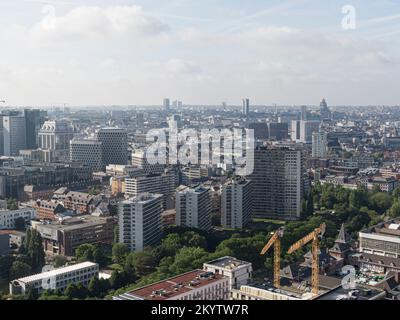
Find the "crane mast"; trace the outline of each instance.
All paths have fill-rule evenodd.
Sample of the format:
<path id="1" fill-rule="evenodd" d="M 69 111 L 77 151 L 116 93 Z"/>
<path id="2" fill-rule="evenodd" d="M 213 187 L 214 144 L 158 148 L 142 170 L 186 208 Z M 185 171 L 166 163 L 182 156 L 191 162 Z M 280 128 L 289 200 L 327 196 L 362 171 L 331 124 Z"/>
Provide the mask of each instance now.
<path id="1" fill-rule="evenodd" d="M 312 293 L 316 295 L 318 294 L 319 286 L 319 253 L 318 255 L 319 247 L 319 236 L 325 234 L 326 224 L 324 223 L 317 228 L 312 232 L 307 235 L 292 245 L 288 251 L 288 255 L 294 252 L 302 247 L 312 241 L 312 251 L 311 249 L 312 257 L 312 278 L 311 282 L 312 286 Z"/>
<path id="2" fill-rule="evenodd" d="M 273 246 L 274 246 L 274 285 L 276 288 L 280 288 L 280 273 L 281 245 L 281 238 L 283 235 L 283 228 L 281 228 L 274 233 L 266 245 L 265 245 L 260 254 L 263 255 Z"/>

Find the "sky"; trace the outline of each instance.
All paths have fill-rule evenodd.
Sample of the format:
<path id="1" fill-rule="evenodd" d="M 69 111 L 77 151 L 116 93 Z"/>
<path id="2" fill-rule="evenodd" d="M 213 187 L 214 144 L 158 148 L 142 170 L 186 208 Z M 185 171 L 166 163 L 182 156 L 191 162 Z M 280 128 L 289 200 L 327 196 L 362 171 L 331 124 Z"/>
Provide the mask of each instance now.
<path id="1" fill-rule="evenodd" d="M 269 105 L 317 105 L 324 96 L 330 105 L 400 105 L 400 0 L 323 0 L 105 0 L 0 0 L 0 99 L 13 106 L 158 105 L 166 98 L 181 100 L 186 104 L 202 104 L 219 105 L 222 101 L 239 106 L 243 97 L 249 97 L 252 104 Z"/>

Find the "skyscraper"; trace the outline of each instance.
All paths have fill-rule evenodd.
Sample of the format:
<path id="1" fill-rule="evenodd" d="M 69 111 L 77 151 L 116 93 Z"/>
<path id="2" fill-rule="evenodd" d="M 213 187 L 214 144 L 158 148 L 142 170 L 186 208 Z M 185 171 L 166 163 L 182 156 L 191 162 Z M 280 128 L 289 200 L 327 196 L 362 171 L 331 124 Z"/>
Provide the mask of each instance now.
<path id="1" fill-rule="evenodd" d="M 305 121 L 306 119 L 307 121 L 307 115 L 308 117 L 307 113 L 308 112 L 307 110 L 307 106 L 301 106 L 301 120 Z"/>
<path id="2" fill-rule="evenodd" d="M 41 116 L 41 111 L 38 109 L 25 109 L 24 111 L 24 115 L 26 123 L 26 148 L 29 149 L 36 149 L 38 146 L 38 133 L 40 129 L 44 119 Z"/>
<path id="3" fill-rule="evenodd" d="M 250 222 L 252 213 L 251 182 L 242 178 L 238 178 L 227 182 L 222 186 L 221 205 L 221 223 L 224 228 L 241 229 L 245 227 Z"/>
<path id="4" fill-rule="evenodd" d="M 164 111 L 169 112 L 170 108 L 170 100 L 169 98 L 165 98 L 163 101 L 163 105 Z"/>
<path id="5" fill-rule="evenodd" d="M 260 218 L 269 218 L 287 220 L 296 220 L 300 218 L 301 210 L 301 202 L 307 187 L 307 179 L 302 151 L 297 149 L 284 147 L 260 147 L 255 150 L 254 161 L 254 169 L 253 174 L 248 177 L 253 183 L 252 196 L 252 205 L 254 216 Z"/>
<path id="6" fill-rule="evenodd" d="M 308 144 L 312 143 L 312 135 L 314 132 L 318 132 L 320 127 L 321 122 L 317 120 L 301 120 L 300 123 L 300 142 Z"/>
<path id="7" fill-rule="evenodd" d="M 15 156 L 19 155 L 19 151 L 26 148 L 26 127 L 25 116 L 3 116 L 3 128 L 4 150 L 4 156 Z"/>
<path id="8" fill-rule="evenodd" d="M 250 111 L 250 99 L 246 98 L 244 99 L 243 100 L 242 113 L 244 116 L 248 116 Z"/>
<path id="9" fill-rule="evenodd" d="M 128 164 L 128 145 L 127 132 L 125 129 L 115 128 L 103 128 L 98 131 L 97 135 L 97 139 L 102 143 L 102 161 L 104 166 L 112 164 L 119 164 L 124 165 Z"/>
<path id="10" fill-rule="evenodd" d="M 154 193 L 163 195 L 163 203 L 165 209 L 169 209 L 174 206 L 169 204 L 174 195 L 175 187 L 175 175 L 170 172 L 160 174 L 156 174 L 142 175 L 130 178 L 125 179 L 125 191 L 127 195 L 132 196 L 137 196 L 143 193 Z"/>
<path id="11" fill-rule="evenodd" d="M 211 209 L 212 209 L 210 189 L 202 186 L 199 186 L 195 188 L 190 188 L 182 185 L 176 192 L 176 225 L 199 229 L 207 231 L 211 229 Z"/>
<path id="12" fill-rule="evenodd" d="M 328 145 L 327 136 L 326 132 L 314 132 L 312 135 L 312 157 L 317 157 L 321 158 L 326 157 L 328 149 L 327 146 Z"/>
<path id="13" fill-rule="evenodd" d="M 157 245 L 162 236 L 162 222 L 161 215 L 163 210 L 162 205 L 162 195 L 158 194 L 141 194 L 118 204 L 119 226 L 119 242 L 124 244 L 132 251 L 142 251 L 145 247 Z"/>
<path id="14" fill-rule="evenodd" d="M 73 139 L 70 143 L 70 160 L 73 162 L 80 162 L 84 164 L 92 170 L 95 171 L 103 171 L 102 152 L 102 144 L 100 141 L 91 139 Z"/>

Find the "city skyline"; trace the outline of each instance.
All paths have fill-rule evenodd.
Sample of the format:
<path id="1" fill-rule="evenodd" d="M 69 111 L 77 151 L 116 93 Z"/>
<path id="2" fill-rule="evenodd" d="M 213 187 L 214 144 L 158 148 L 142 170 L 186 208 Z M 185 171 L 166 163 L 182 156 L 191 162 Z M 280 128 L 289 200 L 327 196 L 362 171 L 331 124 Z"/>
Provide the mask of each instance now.
<path id="1" fill-rule="evenodd" d="M 224 100 L 230 105 L 239 105 L 243 97 L 249 97 L 253 105 L 315 105 L 325 96 L 329 105 L 398 105 L 400 100 L 396 83 L 392 80 L 400 74 L 398 28 L 400 21 L 400 3 L 396 1 L 352 1 L 356 14 L 356 29 L 345 30 L 342 25 L 344 6 L 349 5 L 345 0 L 323 3 L 314 0 L 290 1 L 254 1 L 244 4 L 237 1 L 204 2 L 186 1 L 138 1 L 118 0 L 110 4 L 103 0 L 56 1 L 40 0 L 6 1 L 0 3 L 0 40 L 7 45 L 2 48 L 0 66 L 0 100 L 5 100 L 8 106 L 159 105 L 165 97 L 182 100 L 186 104 L 218 105 Z"/>

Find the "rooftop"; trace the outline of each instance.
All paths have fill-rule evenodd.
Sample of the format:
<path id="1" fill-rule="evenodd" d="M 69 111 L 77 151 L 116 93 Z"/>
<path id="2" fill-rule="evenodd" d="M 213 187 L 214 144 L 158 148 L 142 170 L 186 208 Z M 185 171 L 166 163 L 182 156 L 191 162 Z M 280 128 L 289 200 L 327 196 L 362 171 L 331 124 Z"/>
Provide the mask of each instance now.
<path id="1" fill-rule="evenodd" d="M 37 274 L 15 280 L 18 280 L 19 282 L 28 283 L 40 280 L 44 278 L 48 278 L 56 276 L 62 274 L 79 270 L 85 268 L 98 266 L 97 265 L 96 263 L 88 262 L 85 262 L 78 264 L 61 268 L 46 272 Z"/>
<path id="2" fill-rule="evenodd" d="M 367 229 L 360 231 L 362 232 L 360 233 L 377 235 L 391 237 L 396 238 L 400 238 L 400 221 L 399 219 L 395 219 L 393 220 L 392 220 L 380 223 L 377 225 Z"/>
<path id="3" fill-rule="evenodd" d="M 237 267 L 250 265 L 251 263 L 245 261 L 239 260 L 233 257 L 226 256 L 209 262 L 205 263 L 207 265 L 211 265 L 219 267 L 223 267 L 229 269 L 237 268 Z"/>
<path id="4" fill-rule="evenodd" d="M 190 272 L 182 274 L 172 278 L 143 287 L 116 297 L 117 300 L 158 300 L 166 300 L 191 291 L 198 288 L 217 281 L 225 277 L 221 275 L 216 275 L 210 272 L 205 272 L 201 270 L 195 270 Z"/>

